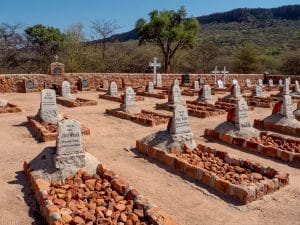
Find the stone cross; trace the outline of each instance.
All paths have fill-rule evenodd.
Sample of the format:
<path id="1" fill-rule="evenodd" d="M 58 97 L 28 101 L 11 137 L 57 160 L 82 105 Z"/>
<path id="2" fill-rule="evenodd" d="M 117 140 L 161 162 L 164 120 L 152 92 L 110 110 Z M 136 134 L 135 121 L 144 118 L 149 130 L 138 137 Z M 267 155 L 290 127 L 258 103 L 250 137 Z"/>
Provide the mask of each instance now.
<path id="1" fill-rule="evenodd" d="M 196 91 L 199 91 L 200 90 L 199 81 L 194 81 L 193 85 L 193 89 Z"/>
<path id="2" fill-rule="evenodd" d="M 162 79 L 161 74 L 156 74 L 156 81 L 154 83 L 155 87 L 162 87 Z"/>
<path id="3" fill-rule="evenodd" d="M 196 101 L 201 102 L 203 102 L 211 104 L 212 102 L 211 87 L 208 85 L 204 85 L 203 87 L 201 97 L 200 95 Z"/>
<path id="4" fill-rule="evenodd" d="M 151 82 L 148 82 L 147 88 L 147 92 L 150 93 L 154 93 L 154 87 L 153 82 L 149 81 Z"/>
<path id="5" fill-rule="evenodd" d="M 296 80 L 295 83 L 295 92 L 299 94 L 300 94 L 300 89 L 298 80 Z"/>
<path id="6" fill-rule="evenodd" d="M 234 122 L 234 123 L 237 128 L 240 129 L 244 127 L 251 127 L 252 125 L 249 116 L 248 107 L 247 103 L 244 98 L 241 98 L 236 101 L 235 111 Z"/>
<path id="7" fill-rule="evenodd" d="M 182 104 L 181 91 L 181 89 L 180 89 L 178 80 L 174 80 L 173 84 L 171 88 L 171 104 Z"/>
<path id="8" fill-rule="evenodd" d="M 251 87 L 251 80 L 250 79 L 246 79 L 246 87 L 249 88 Z"/>
<path id="9" fill-rule="evenodd" d="M 157 68 L 160 68 L 161 67 L 161 63 L 158 63 L 157 61 L 157 57 L 154 57 L 153 60 L 153 62 L 150 62 L 149 65 L 151 67 L 153 67 L 153 76 L 154 74 L 153 78 L 153 82 L 156 83 L 156 80 Z"/>
<path id="10" fill-rule="evenodd" d="M 283 86 L 283 82 L 282 79 L 280 79 L 278 84 L 280 85 L 278 86 Z"/>
<path id="11" fill-rule="evenodd" d="M 227 72 L 226 67 L 225 65 L 223 69 L 221 72 L 223 75 L 223 83 L 226 84 L 226 78 L 228 74 L 228 70 Z"/>
<path id="12" fill-rule="evenodd" d="M 234 84 L 233 91 L 233 97 L 238 99 L 242 97 L 241 92 L 240 86 L 237 82 L 237 84 Z"/>
<path id="13" fill-rule="evenodd" d="M 39 112 L 39 116 L 42 121 L 46 123 L 51 123 L 55 124 L 61 119 L 58 113 L 57 109 L 56 98 L 56 94 L 54 90 L 50 89 L 43 89 L 41 93 L 41 100 Z"/>
<path id="14" fill-rule="evenodd" d="M 135 98 L 135 94 L 134 90 L 130 87 L 127 87 L 125 91 L 124 98 L 124 103 L 123 103 L 121 108 L 126 112 L 131 113 L 136 113 L 137 111 Z"/>
<path id="15" fill-rule="evenodd" d="M 76 169 L 85 167 L 85 155 L 84 150 L 82 144 L 82 139 L 81 126 L 79 122 L 75 120 L 71 119 L 66 119 L 58 122 L 58 133 L 56 143 L 56 153 L 54 156 L 54 160 L 55 168 L 62 170 L 67 169 Z"/>
<path id="16" fill-rule="evenodd" d="M 256 85 L 255 94 L 255 96 L 260 97 L 262 96 L 262 86 L 260 85 Z"/>
<path id="17" fill-rule="evenodd" d="M 6 107 L 8 105 L 8 101 L 3 99 L 0 99 L 0 107 Z"/>
<path id="18" fill-rule="evenodd" d="M 110 84 L 108 92 L 108 96 L 109 95 L 113 97 L 118 97 L 118 90 L 117 85 L 113 80 Z"/>
<path id="19" fill-rule="evenodd" d="M 295 118 L 294 114 L 293 113 L 294 109 L 293 111 L 293 105 L 291 96 L 288 94 L 284 95 L 283 96 L 283 101 L 281 107 L 280 114 L 283 116 L 287 118 Z"/>
<path id="20" fill-rule="evenodd" d="M 214 84 L 218 83 L 217 82 L 217 80 L 216 75 L 220 73 L 220 70 L 219 72 L 216 65 L 215 68 L 212 72 L 214 75 Z"/>
<path id="21" fill-rule="evenodd" d="M 268 83 L 271 88 L 273 85 L 273 80 L 271 79 L 269 79 Z"/>
<path id="22" fill-rule="evenodd" d="M 62 97 L 63 97 L 67 99 L 71 99 L 72 100 L 76 98 L 73 96 L 72 97 L 70 83 L 67 81 L 63 81 L 62 84 L 62 91 L 61 89 Z"/>
<path id="23" fill-rule="evenodd" d="M 263 86 L 263 80 L 261 79 L 258 80 L 258 85 Z"/>
<path id="24" fill-rule="evenodd" d="M 222 81 L 220 80 L 217 81 L 218 87 L 218 88 L 223 89 L 224 89 L 224 85 Z"/>
<path id="25" fill-rule="evenodd" d="M 55 62 L 58 62 L 59 57 L 60 56 L 56 55 L 53 57 L 55 58 Z"/>
<path id="26" fill-rule="evenodd" d="M 289 81 L 286 77 L 285 82 L 283 88 L 283 95 L 288 95 L 290 93 L 289 86 Z"/>

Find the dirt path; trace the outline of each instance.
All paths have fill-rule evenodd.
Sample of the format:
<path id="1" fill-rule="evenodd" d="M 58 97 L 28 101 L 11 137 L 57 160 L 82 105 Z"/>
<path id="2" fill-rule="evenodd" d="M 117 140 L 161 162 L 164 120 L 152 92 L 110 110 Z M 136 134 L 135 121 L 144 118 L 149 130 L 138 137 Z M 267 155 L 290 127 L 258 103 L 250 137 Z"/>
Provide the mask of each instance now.
<path id="1" fill-rule="evenodd" d="M 300 169 L 293 168 L 279 162 L 275 161 L 215 143 L 208 142 L 207 144 L 232 153 L 290 173 L 290 185 L 272 194 L 245 206 L 239 206 L 231 205 L 229 201 L 218 195 L 206 187 L 192 182 L 159 164 L 132 151 L 124 150 L 135 146 L 135 140 L 161 129 L 165 129 L 166 125 L 150 128 L 141 126 L 132 122 L 115 118 L 104 114 L 105 109 L 118 107 L 119 103 L 97 99 L 99 92 L 87 92 L 76 95 L 78 96 L 97 100 L 99 105 L 72 109 L 59 106 L 59 113 L 67 113 L 91 129 L 91 136 L 83 138 L 86 148 L 97 158 L 126 179 L 143 194 L 174 217 L 181 225 L 220 224 L 273 224 L 300 224 Z M 0 97 L 18 105 L 23 109 L 22 113 L 0 115 L 0 150 L 1 154 L 0 167 L 0 225 L 44 224 L 41 220 L 26 179 L 22 172 L 22 165 L 24 160 L 28 161 L 35 156 L 44 148 L 55 144 L 55 142 L 37 143 L 31 136 L 24 124 L 27 115 L 34 115 L 39 107 L 39 93 L 30 93 L 28 94 L 2 94 Z M 220 116 L 206 119 L 190 117 L 190 121 L 194 135 L 199 142 L 206 141 L 202 136 L 205 128 L 212 128 L 225 120 L 226 116 Z M 144 102 L 136 102 L 140 108 L 153 110 L 155 103 L 166 101 L 147 97 Z M 255 108 L 255 111 L 250 113 L 251 118 L 262 118 L 271 113 L 271 109 L 263 109 Z M 190 97 L 186 99 L 194 99 L 197 97 Z"/>

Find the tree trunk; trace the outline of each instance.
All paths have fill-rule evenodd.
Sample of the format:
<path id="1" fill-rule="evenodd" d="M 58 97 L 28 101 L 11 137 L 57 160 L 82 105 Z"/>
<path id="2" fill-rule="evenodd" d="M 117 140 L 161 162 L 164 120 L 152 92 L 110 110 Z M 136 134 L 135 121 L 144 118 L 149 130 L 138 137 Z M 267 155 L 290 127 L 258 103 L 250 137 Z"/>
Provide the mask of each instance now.
<path id="1" fill-rule="evenodd" d="M 170 71 L 170 60 L 169 55 L 164 55 L 164 59 L 165 57 L 164 62 L 164 71 L 165 73 L 169 73 Z"/>

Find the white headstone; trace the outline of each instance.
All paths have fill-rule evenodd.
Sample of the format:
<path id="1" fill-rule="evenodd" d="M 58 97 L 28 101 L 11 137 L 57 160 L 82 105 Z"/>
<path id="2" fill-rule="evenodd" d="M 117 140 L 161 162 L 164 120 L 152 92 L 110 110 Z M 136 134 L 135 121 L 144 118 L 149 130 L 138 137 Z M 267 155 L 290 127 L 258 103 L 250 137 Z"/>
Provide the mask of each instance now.
<path id="1" fill-rule="evenodd" d="M 203 78 L 201 76 L 199 83 L 201 84 L 205 84 L 205 82 Z"/>
<path id="2" fill-rule="evenodd" d="M 8 105 L 8 101 L 3 99 L 0 99 L 0 107 L 6 107 Z"/>
<path id="3" fill-rule="evenodd" d="M 232 82 L 233 85 L 238 84 L 238 81 L 235 79 L 233 79 Z"/>
<path id="4" fill-rule="evenodd" d="M 208 104 L 212 103 L 211 88 L 209 85 L 204 85 L 203 88 L 201 96 L 198 97 L 197 101 L 201 102 L 210 103 Z"/>
<path id="5" fill-rule="evenodd" d="M 283 90 L 283 95 L 288 95 L 290 93 L 289 86 L 290 83 L 288 79 L 286 78 L 284 83 Z"/>
<path id="6" fill-rule="evenodd" d="M 258 80 L 258 85 L 264 86 L 263 85 L 263 80 L 261 79 Z"/>
<path id="7" fill-rule="evenodd" d="M 113 80 L 110 84 L 108 94 L 113 97 L 118 97 L 118 90 L 117 85 Z"/>
<path id="8" fill-rule="evenodd" d="M 295 83 L 295 92 L 299 94 L 300 94 L 300 89 L 298 80 L 296 80 Z"/>
<path id="9" fill-rule="evenodd" d="M 234 122 L 236 127 L 240 129 L 244 127 L 251 127 L 252 125 L 249 116 L 248 107 L 247 103 L 244 98 L 241 98 L 237 100 L 235 109 L 235 113 Z"/>
<path id="10" fill-rule="evenodd" d="M 223 75 L 223 82 L 225 85 L 226 81 L 226 78 L 229 72 L 226 70 L 226 66 L 224 66 L 223 70 L 221 72 Z"/>
<path id="11" fill-rule="evenodd" d="M 138 109 L 137 111 L 135 99 L 135 94 L 134 90 L 130 87 L 127 87 L 125 91 L 124 99 L 124 103 L 122 105 L 123 110 L 130 113 L 137 113 Z"/>
<path id="12" fill-rule="evenodd" d="M 174 80 L 171 91 L 171 103 L 174 104 L 182 104 L 181 89 L 180 89 L 178 80 Z"/>
<path id="13" fill-rule="evenodd" d="M 83 168 L 85 165 L 85 155 L 84 150 L 82 144 L 82 139 L 81 126 L 79 122 L 75 120 L 71 119 L 66 119 L 58 122 L 58 134 L 56 144 L 57 145 L 56 149 L 56 153 L 54 159 L 55 166 L 57 169 L 76 168 Z"/>
<path id="14" fill-rule="evenodd" d="M 293 113 L 294 109 L 293 111 L 293 106 L 292 99 L 290 95 L 283 95 L 283 102 L 281 108 L 280 114 L 287 118 L 295 118 Z"/>
<path id="15" fill-rule="evenodd" d="M 56 123 L 61 119 L 58 113 L 57 109 L 56 98 L 56 94 L 54 90 L 50 89 L 43 89 L 41 93 L 41 101 L 40 105 L 39 116 L 42 121 L 46 123 Z"/>
<path id="16" fill-rule="evenodd" d="M 194 81 L 193 85 L 193 89 L 197 91 L 199 91 L 200 90 L 199 81 Z"/>
<path id="17" fill-rule="evenodd" d="M 256 85 L 255 94 L 255 96 L 260 97 L 262 96 L 262 86 L 260 85 Z"/>
<path id="18" fill-rule="evenodd" d="M 224 85 L 222 81 L 220 80 L 217 81 L 218 87 L 218 88 L 223 89 L 224 89 Z"/>
<path id="19" fill-rule="evenodd" d="M 62 84 L 62 91 L 61 89 L 62 97 L 63 97 L 67 99 L 75 99 L 75 98 L 73 95 L 72 97 L 71 90 L 70 82 L 66 81 L 63 81 Z"/>
<path id="20" fill-rule="evenodd" d="M 238 98 L 238 99 L 242 97 L 241 92 L 240 86 L 237 82 L 237 84 L 234 84 L 233 91 L 233 96 L 234 98 Z"/>
<path id="21" fill-rule="evenodd" d="M 171 133 L 173 134 L 177 134 L 190 133 L 191 131 L 190 124 L 189 126 L 188 113 L 186 107 L 180 104 L 178 104 L 174 107 L 173 114 L 171 129 Z"/>
<path id="22" fill-rule="evenodd" d="M 147 92 L 150 93 L 154 93 L 154 87 L 153 82 L 148 82 L 147 88 Z"/>
<path id="23" fill-rule="evenodd" d="M 283 82 L 281 78 L 278 83 L 280 85 L 278 86 L 283 86 Z"/>
<path id="24" fill-rule="evenodd" d="M 161 74 L 156 74 L 156 83 L 154 83 L 155 87 L 162 87 L 162 79 Z"/>
<path id="25" fill-rule="evenodd" d="M 271 88 L 273 85 L 273 80 L 271 79 L 269 79 L 268 83 Z"/>
<path id="26" fill-rule="evenodd" d="M 251 87 L 251 80 L 250 79 L 246 79 L 246 87 L 249 88 Z"/>

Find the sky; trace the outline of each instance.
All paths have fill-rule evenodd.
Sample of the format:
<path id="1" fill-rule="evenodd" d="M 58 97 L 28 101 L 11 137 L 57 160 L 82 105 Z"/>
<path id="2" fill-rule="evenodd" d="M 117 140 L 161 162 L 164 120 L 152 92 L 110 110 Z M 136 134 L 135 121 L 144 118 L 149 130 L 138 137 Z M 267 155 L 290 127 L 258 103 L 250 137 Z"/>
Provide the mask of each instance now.
<path id="1" fill-rule="evenodd" d="M 148 18 L 148 13 L 154 9 L 162 10 L 163 9 L 177 9 L 183 4 L 186 8 L 189 16 L 200 16 L 218 12 L 222 12 L 238 8 L 269 8 L 293 4 L 300 4 L 300 0 L 0 0 L 0 23 L 20 23 L 25 27 L 40 23 L 49 26 L 54 26 L 64 31 L 70 25 L 74 23 L 81 22 L 84 26 L 86 33 L 89 33 L 91 22 L 97 19 L 111 20 L 115 20 L 119 27 L 116 33 L 126 32 L 134 28 L 135 22 L 139 17 Z"/>

